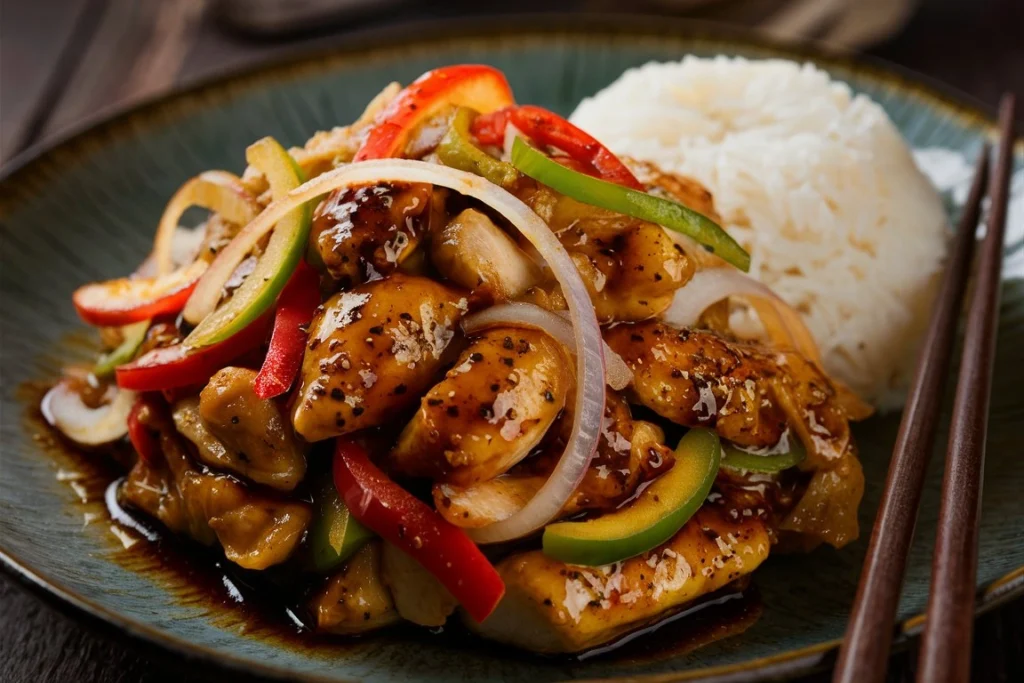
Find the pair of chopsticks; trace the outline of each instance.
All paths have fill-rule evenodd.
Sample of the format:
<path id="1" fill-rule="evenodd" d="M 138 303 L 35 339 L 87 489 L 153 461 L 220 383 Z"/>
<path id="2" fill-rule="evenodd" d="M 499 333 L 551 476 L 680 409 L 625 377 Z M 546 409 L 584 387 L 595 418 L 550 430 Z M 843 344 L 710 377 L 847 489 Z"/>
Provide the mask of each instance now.
<path id="1" fill-rule="evenodd" d="M 1003 245 L 1013 159 L 1015 103 L 1013 95 L 1005 95 L 1000 105 L 998 157 L 989 185 L 989 145 L 983 147 L 965 210 L 960 221 L 904 411 L 846 635 L 833 676 L 833 683 L 877 683 L 885 680 L 897 606 L 940 407 L 975 242 L 976 230 L 987 185 L 990 202 L 986 232 L 981 248 L 974 291 L 969 302 L 966 331 L 949 438 L 926 621 L 918 661 L 918 683 L 964 683 L 969 680 L 977 561 L 978 528 L 991 380 L 997 330 Z"/>

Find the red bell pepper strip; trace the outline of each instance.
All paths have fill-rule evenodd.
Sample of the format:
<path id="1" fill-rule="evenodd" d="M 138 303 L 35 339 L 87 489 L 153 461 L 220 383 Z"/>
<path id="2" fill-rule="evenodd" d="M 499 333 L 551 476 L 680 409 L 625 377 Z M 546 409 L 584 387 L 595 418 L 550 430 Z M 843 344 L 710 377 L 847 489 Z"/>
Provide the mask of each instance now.
<path id="1" fill-rule="evenodd" d="M 336 442 L 333 469 L 335 485 L 352 515 L 361 523 L 409 555 L 435 576 L 477 622 L 483 621 L 494 609 L 504 594 L 505 586 L 500 576 L 480 550 L 462 530 L 443 519 L 437 512 L 393 482 L 371 462 L 364 448 L 351 441 L 339 438 Z"/>
<path id="2" fill-rule="evenodd" d="M 80 317 L 89 324 L 100 326 L 122 326 L 160 316 L 175 315 L 181 311 L 207 266 L 205 262 L 199 261 L 163 276 L 123 278 L 84 285 L 73 293 L 73 302 Z"/>
<path id="3" fill-rule="evenodd" d="M 219 370 L 238 357 L 259 346 L 265 341 L 270 317 L 264 315 L 227 340 L 207 347 L 194 348 L 180 344 L 151 350 L 132 362 L 116 369 L 116 381 L 119 387 L 139 391 L 161 391 L 196 384 L 203 384 Z"/>
<path id="4" fill-rule="evenodd" d="M 146 416 L 143 411 L 147 412 L 157 409 L 152 399 L 144 395 L 140 395 L 136 400 L 129 413 L 127 422 L 129 440 L 141 459 L 151 465 L 158 462 L 162 455 L 158 434 L 146 424 Z"/>
<path id="5" fill-rule="evenodd" d="M 507 125 L 511 123 L 525 135 L 540 145 L 553 147 L 563 152 L 581 164 L 580 169 L 590 175 L 637 190 L 644 190 L 643 186 L 629 169 L 616 155 L 594 138 L 557 114 L 537 106 L 523 105 L 508 108 L 479 116 L 473 122 L 471 132 L 482 144 L 502 146 Z"/>
<path id="6" fill-rule="evenodd" d="M 464 64 L 435 69 L 427 72 L 399 93 L 378 117 L 366 140 L 354 156 L 354 161 L 401 156 L 410 135 L 416 126 L 448 105 L 469 107 L 481 113 L 487 113 L 513 104 L 515 100 L 503 72 L 489 66 Z"/>
<path id="7" fill-rule="evenodd" d="M 321 301 L 319 287 L 319 277 L 316 271 L 301 260 L 278 299 L 273 330 L 267 354 L 254 383 L 254 390 L 257 396 L 263 399 L 270 399 L 285 393 L 290 387 L 301 367 L 307 336 L 306 329 Z"/>

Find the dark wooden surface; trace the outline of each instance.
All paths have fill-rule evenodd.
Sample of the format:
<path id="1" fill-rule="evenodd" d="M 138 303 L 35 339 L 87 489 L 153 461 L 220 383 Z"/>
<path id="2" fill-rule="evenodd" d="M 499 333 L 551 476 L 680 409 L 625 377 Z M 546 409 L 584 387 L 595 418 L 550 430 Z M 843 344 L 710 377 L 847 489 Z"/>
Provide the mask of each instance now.
<path id="1" fill-rule="evenodd" d="M 326 28 L 317 35 L 277 41 L 248 39 L 219 30 L 206 0 L 0 0 L 0 163 L 23 149 L 119 106 L 218 73 L 265 61 L 302 47 L 330 44 L 344 34 L 341 28 Z M 19 586 L 15 581 L 0 572 L 0 683 L 59 681 L 113 683 L 211 680 L 197 671 L 156 652 L 138 650 L 107 631 L 69 617 Z M 1024 0 L 919 0 L 921 7 L 901 31 L 866 52 L 923 73 L 972 95 L 993 109 L 1002 90 L 1024 91 Z M 972 661 L 973 680 L 986 683 L 1024 681 L 1024 600 L 1018 600 L 977 620 Z M 390 17 L 421 18 L 440 11 L 447 15 L 484 11 L 490 4 L 457 1 L 436 10 L 437 3 L 406 4 L 405 9 L 388 13 Z M 888 681 L 912 681 L 916 670 L 913 651 L 895 656 Z M 537 10 L 551 3 L 522 0 L 516 8 Z M 345 24 L 345 29 L 373 24 L 381 19 L 367 18 Z M 616 10 L 620 2 L 594 2 L 602 10 Z M 805 679 L 805 683 L 829 680 L 827 673 Z"/>

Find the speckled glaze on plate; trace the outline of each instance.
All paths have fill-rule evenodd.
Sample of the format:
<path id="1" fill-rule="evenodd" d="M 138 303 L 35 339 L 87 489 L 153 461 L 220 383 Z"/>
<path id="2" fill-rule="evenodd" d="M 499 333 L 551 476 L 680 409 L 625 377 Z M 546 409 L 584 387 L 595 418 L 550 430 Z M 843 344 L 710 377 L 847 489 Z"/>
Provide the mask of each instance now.
<path id="1" fill-rule="evenodd" d="M 249 635 L 202 604 L 180 601 L 174 586 L 116 561 L 118 550 L 108 523 L 83 524 L 83 506 L 25 423 L 18 387 L 25 381 L 53 378 L 68 359 L 85 359 L 90 355 L 69 297 L 81 282 L 122 275 L 145 255 L 164 204 L 181 182 L 205 168 L 243 169 L 245 145 L 269 134 L 288 144 L 300 144 L 314 131 L 352 120 L 375 93 L 391 79 L 406 82 L 433 66 L 459 62 L 486 62 L 505 70 L 519 100 L 569 113 L 580 99 L 614 80 L 626 67 L 693 54 L 810 59 L 883 105 L 913 147 L 946 147 L 972 158 L 993 127 L 990 115 L 909 76 L 809 48 L 781 48 L 717 29 L 663 21 L 554 19 L 538 20 L 406 29 L 351 40 L 334 52 L 216 82 L 153 102 L 78 134 L 9 168 L 0 184 L 0 221 L 2 225 L 0 293 L 2 400 L 0 432 L 0 558 L 11 572 L 73 609 L 112 625 L 119 632 L 195 660 L 195 666 L 217 665 L 277 678 L 311 680 L 540 682 L 565 679 L 696 680 L 752 681 L 802 673 L 827 664 L 844 628 L 865 546 L 864 539 L 839 552 L 826 548 L 807 556 L 773 556 L 754 576 L 765 606 L 761 618 L 741 634 L 694 651 L 659 657 L 545 661 L 510 651 L 384 637 L 320 649 Z M 1024 410 L 1024 280 L 1024 242 L 1019 217 L 1010 225 L 980 538 L 979 607 L 985 610 L 1024 590 L 1023 494 Z M 919 630 L 926 596 L 941 472 L 937 456 L 930 471 L 895 632 L 898 646 Z M 861 514 L 863 529 L 869 530 L 898 422 L 897 416 L 875 417 L 855 429 L 869 483 Z M 1016 169 L 1024 168 L 1024 150 L 1017 145 Z"/>

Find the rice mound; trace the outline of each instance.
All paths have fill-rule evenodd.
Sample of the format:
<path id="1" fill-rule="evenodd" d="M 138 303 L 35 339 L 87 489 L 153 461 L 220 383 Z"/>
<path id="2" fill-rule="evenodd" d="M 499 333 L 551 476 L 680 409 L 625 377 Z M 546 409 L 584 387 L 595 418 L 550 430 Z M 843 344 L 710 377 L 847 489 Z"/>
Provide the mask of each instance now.
<path id="1" fill-rule="evenodd" d="M 655 163 L 665 170 L 692 177 L 710 189 L 726 230 L 752 254 L 751 275 L 772 287 L 786 301 L 800 311 L 821 348 L 825 369 L 881 409 L 901 406 L 913 366 L 917 342 L 926 323 L 946 249 L 947 220 L 941 198 L 916 165 L 909 149 L 881 107 L 813 66 L 783 61 L 688 57 L 679 62 L 649 64 L 625 72 L 617 81 L 579 104 L 571 120 L 619 154 Z"/>

